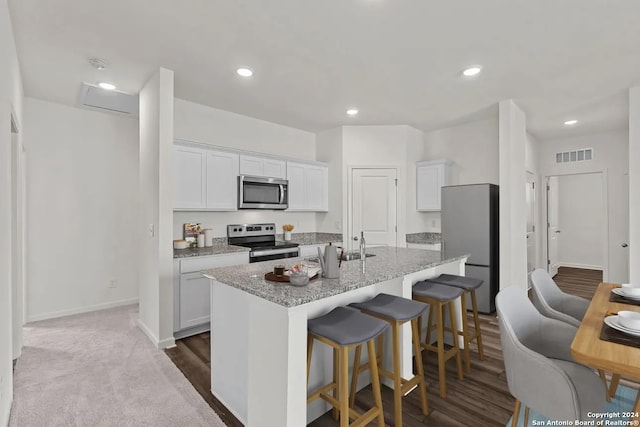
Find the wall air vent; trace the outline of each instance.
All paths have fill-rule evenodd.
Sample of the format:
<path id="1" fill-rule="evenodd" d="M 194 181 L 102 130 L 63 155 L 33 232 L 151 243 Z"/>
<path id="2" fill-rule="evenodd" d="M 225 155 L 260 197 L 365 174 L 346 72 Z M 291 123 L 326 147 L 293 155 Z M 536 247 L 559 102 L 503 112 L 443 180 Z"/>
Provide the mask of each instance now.
<path id="1" fill-rule="evenodd" d="M 81 89 L 79 99 L 79 104 L 84 107 L 91 109 L 134 117 L 138 117 L 138 95 L 133 95 L 114 90 L 106 90 L 94 85 L 83 83 Z"/>
<path id="2" fill-rule="evenodd" d="M 555 163 L 563 163 L 576 162 L 589 161 L 593 160 L 593 148 L 586 148 L 584 149 L 575 150 L 573 151 L 559 152 L 555 154 Z"/>

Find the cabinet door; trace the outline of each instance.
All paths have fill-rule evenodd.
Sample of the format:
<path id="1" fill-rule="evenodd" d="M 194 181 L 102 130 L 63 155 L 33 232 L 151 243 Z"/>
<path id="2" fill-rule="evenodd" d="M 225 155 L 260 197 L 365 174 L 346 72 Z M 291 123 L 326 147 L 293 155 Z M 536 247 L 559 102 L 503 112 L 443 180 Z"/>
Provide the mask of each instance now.
<path id="1" fill-rule="evenodd" d="M 419 166 L 416 173 L 417 181 L 416 185 L 417 191 L 417 203 L 416 201 L 417 210 L 437 211 L 441 209 L 441 188 L 443 184 L 442 179 L 444 166 L 440 165 L 433 166 Z"/>
<path id="2" fill-rule="evenodd" d="M 206 159 L 206 208 L 227 211 L 233 211 L 237 210 L 238 185 L 239 165 L 238 155 L 231 153 L 212 151 L 208 151 Z"/>
<path id="3" fill-rule="evenodd" d="M 174 145 L 173 150 L 174 181 L 173 196 L 173 207 L 178 209 L 201 208 L 205 207 L 206 190 L 205 169 L 205 151 L 200 149 Z"/>
<path id="4" fill-rule="evenodd" d="M 250 156 L 240 155 L 240 174 L 244 175 L 255 176 L 263 176 L 263 159 L 261 158 Z"/>
<path id="5" fill-rule="evenodd" d="M 287 162 L 288 197 L 289 210 L 306 210 L 305 183 L 305 169 L 306 165 L 289 162 Z"/>
<path id="6" fill-rule="evenodd" d="M 199 271 L 194 273 L 182 274 L 180 280 L 180 308 L 179 321 L 180 329 L 185 329 L 204 324 L 210 321 L 210 280 L 202 275 Z"/>
<path id="7" fill-rule="evenodd" d="M 263 176 L 268 177 L 272 177 L 286 179 L 286 162 L 278 160 L 272 159 L 263 159 Z"/>
<path id="8" fill-rule="evenodd" d="M 317 211 L 328 211 L 328 168 L 320 166 L 316 166 L 308 165 L 305 170 L 306 206 L 306 210 Z"/>

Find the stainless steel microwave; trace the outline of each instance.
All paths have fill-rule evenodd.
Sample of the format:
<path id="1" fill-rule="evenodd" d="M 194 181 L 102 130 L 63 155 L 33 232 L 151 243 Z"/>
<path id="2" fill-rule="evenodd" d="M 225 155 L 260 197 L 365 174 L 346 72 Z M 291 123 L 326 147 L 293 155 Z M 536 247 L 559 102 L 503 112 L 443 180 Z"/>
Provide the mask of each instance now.
<path id="1" fill-rule="evenodd" d="M 241 174 L 238 178 L 238 187 L 239 191 L 238 204 L 238 209 L 288 209 L 288 181 L 284 179 L 276 178 L 248 176 Z"/>

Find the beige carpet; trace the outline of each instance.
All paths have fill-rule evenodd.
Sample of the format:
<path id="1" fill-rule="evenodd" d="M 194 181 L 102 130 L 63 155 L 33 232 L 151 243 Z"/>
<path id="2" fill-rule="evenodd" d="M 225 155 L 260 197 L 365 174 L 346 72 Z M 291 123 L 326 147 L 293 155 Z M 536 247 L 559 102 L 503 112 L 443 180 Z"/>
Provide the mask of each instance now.
<path id="1" fill-rule="evenodd" d="M 225 426 L 218 417 L 164 353 L 156 349 L 135 325 L 137 305 L 31 323 L 24 328 L 24 350 L 15 367 L 15 390 L 14 401 L 9 425 L 18 427 L 51 426 Z"/>

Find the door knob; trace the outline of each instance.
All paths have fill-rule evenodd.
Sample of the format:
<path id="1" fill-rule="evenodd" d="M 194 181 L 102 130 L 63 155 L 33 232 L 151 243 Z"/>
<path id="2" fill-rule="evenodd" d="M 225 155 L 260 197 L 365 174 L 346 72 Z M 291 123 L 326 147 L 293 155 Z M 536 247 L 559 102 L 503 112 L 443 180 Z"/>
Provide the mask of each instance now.
<path id="1" fill-rule="evenodd" d="M 354 241 L 358 241 L 360 239 L 356 236 L 354 236 L 353 239 Z"/>
<path id="2" fill-rule="evenodd" d="M 624 248 L 628 247 L 629 246 L 628 243 L 623 243 L 620 245 Z"/>

